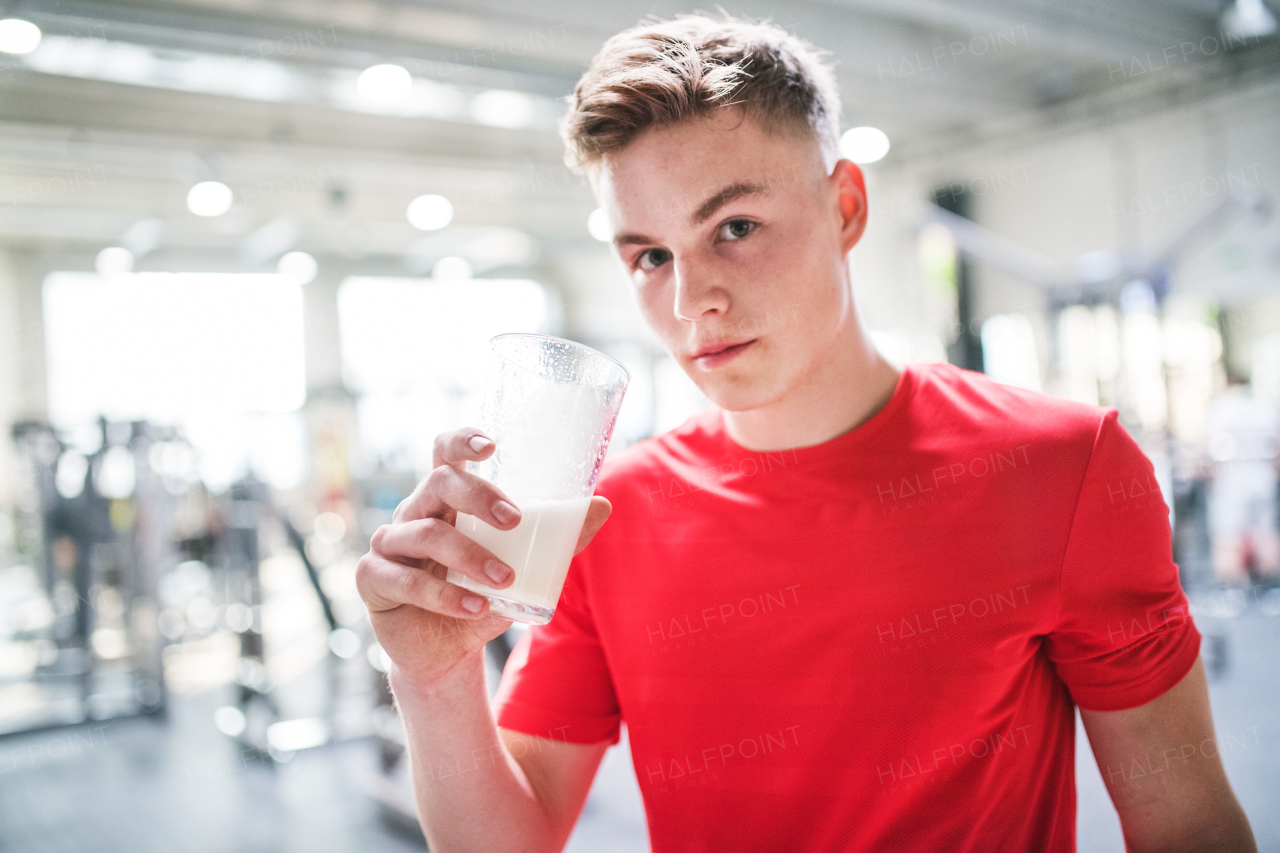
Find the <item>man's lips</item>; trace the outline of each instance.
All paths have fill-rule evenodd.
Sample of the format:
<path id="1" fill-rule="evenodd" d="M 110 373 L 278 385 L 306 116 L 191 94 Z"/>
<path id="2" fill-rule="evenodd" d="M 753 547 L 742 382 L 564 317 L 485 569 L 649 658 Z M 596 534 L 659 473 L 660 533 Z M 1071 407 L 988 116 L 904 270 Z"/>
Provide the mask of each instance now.
<path id="1" fill-rule="evenodd" d="M 733 342 L 718 342 L 706 346 L 700 350 L 693 356 L 695 359 L 717 354 L 721 353 L 733 348 L 742 346 L 755 340 L 756 339 L 745 339 Z"/>
<path id="2" fill-rule="evenodd" d="M 747 339 L 735 342 L 719 342 L 706 346 L 693 356 L 693 360 L 705 365 L 722 362 L 731 358 L 754 343 L 758 339 Z"/>

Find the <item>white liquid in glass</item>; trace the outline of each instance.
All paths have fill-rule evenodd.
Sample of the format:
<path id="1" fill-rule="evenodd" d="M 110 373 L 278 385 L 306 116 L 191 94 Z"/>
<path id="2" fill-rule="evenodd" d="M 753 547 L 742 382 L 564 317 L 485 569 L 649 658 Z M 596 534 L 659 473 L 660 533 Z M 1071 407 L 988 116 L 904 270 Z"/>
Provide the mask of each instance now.
<path id="1" fill-rule="evenodd" d="M 484 547 L 513 568 L 516 580 L 505 589 L 495 589 L 450 570 L 446 579 L 450 582 L 481 594 L 510 600 L 548 611 L 554 611 L 584 523 L 591 497 L 569 500 L 515 501 L 521 512 L 520 523 L 511 530 L 501 531 L 470 515 L 458 513 L 455 527 L 466 536 Z"/>

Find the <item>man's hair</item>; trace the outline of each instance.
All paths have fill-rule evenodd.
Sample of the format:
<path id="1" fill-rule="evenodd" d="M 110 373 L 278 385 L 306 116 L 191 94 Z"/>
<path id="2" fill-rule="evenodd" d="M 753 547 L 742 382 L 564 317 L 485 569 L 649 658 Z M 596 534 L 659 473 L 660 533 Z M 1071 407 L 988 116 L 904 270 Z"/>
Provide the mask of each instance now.
<path id="1" fill-rule="evenodd" d="M 649 127 L 670 125 L 735 104 L 769 131 L 809 132 L 818 141 L 827 169 L 837 160 L 840 107 L 835 75 L 814 46 L 768 22 L 757 23 L 725 16 L 721 20 L 699 15 L 644 23 L 609 38 L 575 87 L 561 130 L 567 146 L 566 163 L 577 172 L 594 172 L 607 155 L 622 149 Z"/>

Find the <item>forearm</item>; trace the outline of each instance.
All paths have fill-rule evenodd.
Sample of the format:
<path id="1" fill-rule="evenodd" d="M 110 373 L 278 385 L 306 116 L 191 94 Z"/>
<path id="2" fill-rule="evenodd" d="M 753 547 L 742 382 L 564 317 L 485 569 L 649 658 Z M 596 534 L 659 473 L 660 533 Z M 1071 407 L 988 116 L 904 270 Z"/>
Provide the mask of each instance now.
<path id="1" fill-rule="evenodd" d="M 1113 802 L 1119 814 L 1128 850 L 1132 853 L 1180 853 L 1186 851 L 1224 851 L 1252 853 L 1257 849 L 1245 814 L 1229 784 L 1216 741 L 1203 662 L 1197 659 L 1183 679 L 1162 695 L 1144 705 L 1111 713 L 1081 709 L 1081 718 Z"/>
<path id="2" fill-rule="evenodd" d="M 546 815 L 524 772 L 501 741 L 491 712 L 485 681 L 482 655 L 463 661 L 430 690 L 416 689 L 392 675 L 391 682 L 403 722 L 420 822 L 432 850 L 447 853 L 458 851 L 551 851 L 560 849 Z"/>
<path id="3" fill-rule="evenodd" d="M 1258 849 L 1245 812 L 1232 796 L 1228 801 L 1204 804 L 1199 808 L 1195 827 L 1183 827 L 1174 838 L 1144 842 L 1129 838 L 1130 833 L 1126 831 L 1126 845 L 1129 853 L 1257 853 Z"/>

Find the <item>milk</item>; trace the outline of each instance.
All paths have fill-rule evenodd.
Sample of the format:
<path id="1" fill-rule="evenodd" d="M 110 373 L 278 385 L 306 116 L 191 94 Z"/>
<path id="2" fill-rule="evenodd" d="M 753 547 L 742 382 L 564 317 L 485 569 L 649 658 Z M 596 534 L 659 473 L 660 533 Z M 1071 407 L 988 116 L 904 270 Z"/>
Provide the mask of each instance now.
<path id="1" fill-rule="evenodd" d="M 549 621 L 555 609 L 591 500 L 587 497 L 573 500 L 514 500 L 521 512 L 521 520 L 514 529 L 501 531 L 470 515 L 458 513 L 455 527 L 466 536 L 484 547 L 515 570 L 515 580 L 510 586 L 499 590 L 477 582 L 453 570 L 448 572 L 447 581 L 491 598 L 492 610 L 510 618 L 541 624 Z M 504 600 L 526 606 L 524 608 L 505 606 Z"/>

